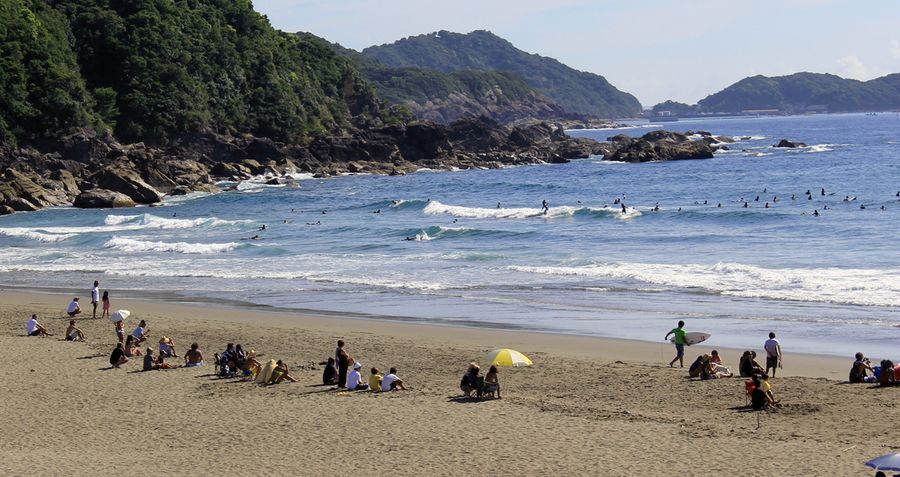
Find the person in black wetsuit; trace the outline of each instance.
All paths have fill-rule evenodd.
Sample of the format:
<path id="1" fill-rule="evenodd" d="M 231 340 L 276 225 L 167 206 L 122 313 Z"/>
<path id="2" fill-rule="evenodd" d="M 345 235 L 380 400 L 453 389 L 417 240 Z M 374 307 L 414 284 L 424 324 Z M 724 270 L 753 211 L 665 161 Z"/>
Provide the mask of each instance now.
<path id="1" fill-rule="evenodd" d="M 338 368 L 337 384 L 339 388 L 346 388 L 346 383 L 348 370 L 351 360 L 351 358 L 347 352 L 343 349 L 344 345 L 344 341 L 340 339 L 337 343 L 337 347 L 335 351 L 335 358 Z"/>
<path id="2" fill-rule="evenodd" d="M 542 211 L 544 215 L 548 214 L 549 210 L 549 203 L 545 200 L 543 200 L 542 203 Z"/>

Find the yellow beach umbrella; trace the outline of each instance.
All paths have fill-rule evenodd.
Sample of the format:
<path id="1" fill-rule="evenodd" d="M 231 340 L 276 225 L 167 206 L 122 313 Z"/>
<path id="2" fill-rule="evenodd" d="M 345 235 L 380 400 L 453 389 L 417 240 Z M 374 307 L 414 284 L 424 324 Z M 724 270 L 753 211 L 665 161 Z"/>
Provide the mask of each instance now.
<path id="1" fill-rule="evenodd" d="M 509 367 L 531 366 L 533 363 L 528 357 L 518 351 L 506 348 L 501 349 L 497 349 L 489 353 L 487 357 L 488 364 L 500 366 Z"/>

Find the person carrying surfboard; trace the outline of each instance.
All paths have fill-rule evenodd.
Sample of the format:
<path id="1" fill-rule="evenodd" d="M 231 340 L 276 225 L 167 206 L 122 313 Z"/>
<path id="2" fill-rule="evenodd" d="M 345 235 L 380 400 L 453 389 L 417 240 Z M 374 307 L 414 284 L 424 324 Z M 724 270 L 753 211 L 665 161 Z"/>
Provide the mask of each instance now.
<path id="1" fill-rule="evenodd" d="M 685 339 L 684 322 L 679 320 L 678 326 L 666 334 L 664 340 L 668 340 L 670 335 L 674 335 L 674 342 L 676 350 L 676 357 L 668 364 L 671 368 L 677 360 L 678 361 L 683 369 L 684 346 L 688 344 Z"/>

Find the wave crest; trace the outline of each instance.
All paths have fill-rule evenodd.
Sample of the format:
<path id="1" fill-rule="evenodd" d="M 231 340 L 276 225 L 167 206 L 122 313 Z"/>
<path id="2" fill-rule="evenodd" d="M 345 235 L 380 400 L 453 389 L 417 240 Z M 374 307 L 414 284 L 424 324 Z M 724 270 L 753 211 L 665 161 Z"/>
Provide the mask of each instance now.
<path id="1" fill-rule="evenodd" d="M 253 246 L 249 244 L 242 244 L 233 242 L 229 243 L 198 243 L 176 242 L 172 243 L 153 241 L 146 241 L 133 239 L 122 237 L 113 237 L 104 244 L 104 247 L 131 253 L 156 252 L 170 252 L 188 254 L 217 254 L 232 251 L 241 247 Z"/>

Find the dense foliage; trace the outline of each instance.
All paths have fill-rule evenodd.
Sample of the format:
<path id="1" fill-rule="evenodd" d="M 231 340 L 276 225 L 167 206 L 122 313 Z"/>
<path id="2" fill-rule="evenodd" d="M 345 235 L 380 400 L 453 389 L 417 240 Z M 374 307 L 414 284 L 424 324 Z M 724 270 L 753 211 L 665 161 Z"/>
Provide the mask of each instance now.
<path id="1" fill-rule="evenodd" d="M 800 113 L 810 111 L 846 112 L 857 111 L 888 110 L 900 108 L 900 74 L 894 74 L 864 82 L 850 79 L 845 79 L 831 74 L 797 73 L 787 76 L 773 77 L 757 76 L 746 78 L 719 92 L 705 98 L 698 103 L 699 108 L 707 113 L 722 112 L 734 113 L 746 110 L 767 109 L 777 109 L 784 112 Z"/>
<path id="2" fill-rule="evenodd" d="M 266 18 L 254 11 L 250 0 L 68 0 L 62 3 L 39 0 L 3 0 L 0 4 L 0 126 L 0 140 L 33 143 L 62 134 L 73 127 L 103 125 L 111 126 L 118 137 L 130 140 L 168 140 L 191 132 L 250 133 L 287 142 L 303 142 L 312 136 L 348 124 L 353 116 L 365 118 L 379 114 L 374 91 L 361 77 L 351 61 L 338 54 L 327 43 L 315 38 L 286 34 L 273 29 Z"/>
<path id="3" fill-rule="evenodd" d="M 696 107 L 688 104 L 670 100 L 654 105 L 651 111 L 655 114 L 659 114 L 667 111 L 673 115 L 679 116 L 686 115 L 691 115 L 696 113 Z"/>
<path id="4" fill-rule="evenodd" d="M 509 42 L 487 31 L 475 31 L 468 34 L 461 34 L 442 31 L 436 33 L 405 38 L 392 44 L 371 47 L 363 50 L 363 54 L 388 66 L 396 68 L 421 68 L 449 73 L 465 70 L 490 70 L 510 72 L 522 77 L 528 84 L 560 105 L 568 111 L 604 117 L 636 116 L 642 108 L 636 98 L 615 88 L 601 76 L 573 69 L 554 59 L 524 52 L 516 48 Z"/>

